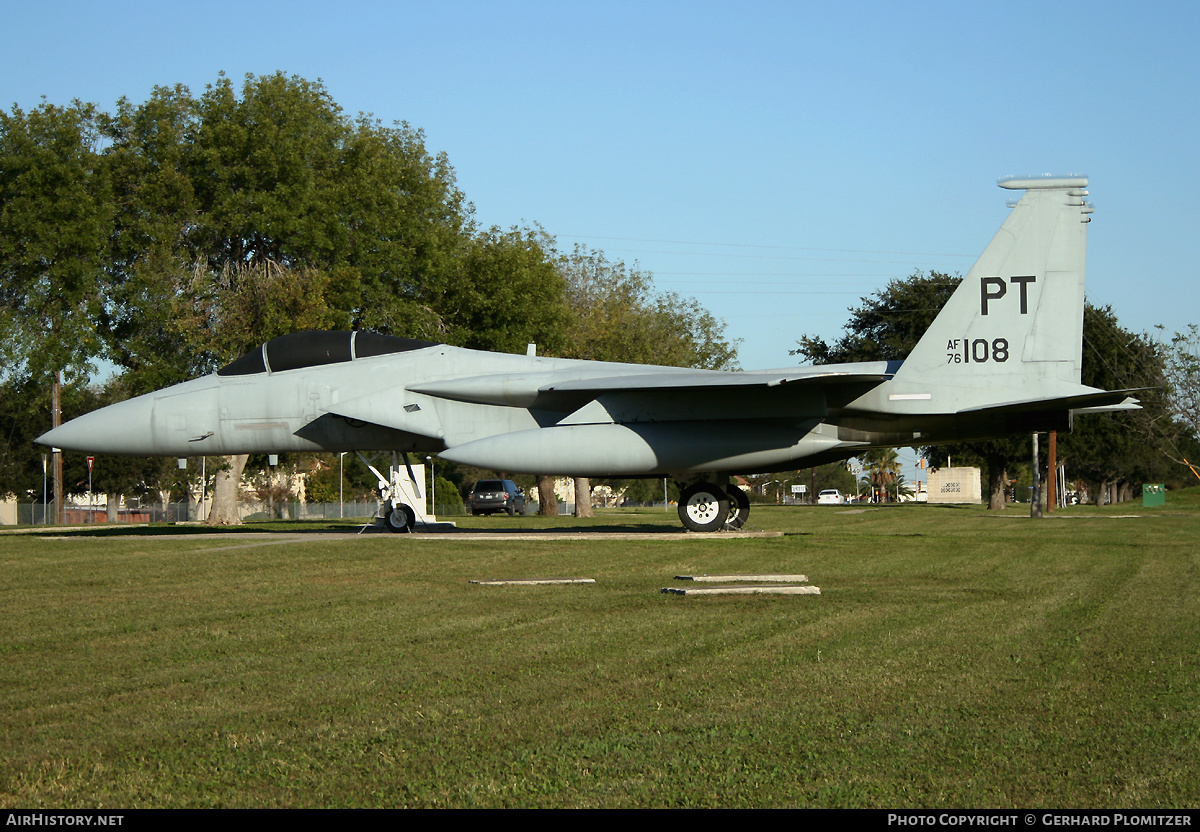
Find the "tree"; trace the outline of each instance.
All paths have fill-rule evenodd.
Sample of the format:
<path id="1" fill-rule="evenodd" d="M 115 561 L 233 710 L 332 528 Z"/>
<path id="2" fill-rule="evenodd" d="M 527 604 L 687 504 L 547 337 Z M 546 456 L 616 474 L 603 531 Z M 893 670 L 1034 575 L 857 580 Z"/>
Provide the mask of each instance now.
<path id="1" fill-rule="evenodd" d="M 346 117 L 321 83 L 277 73 L 259 77 L 248 75 L 239 90 L 223 75 L 197 99 L 183 86 L 157 88 L 141 106 L 122 99 L 115 114 L 101 121 L 110 144 L 103 155 L 121 205 L 111 240 L 110 273 L 113 301 L 107 313 L 112 357 L 122 367 L 156 376 L 146 384 L 156 386 L 204 370 L 181 343 L 173 303 L 218 281 L 241 268 L 270 262 L 296 275 L 322 275 L 331 326 L 442 340 L 449 328 L 436 305 L 454 296 L 464 277 L 460 264 L 472 238 L 471 209 L 455 185 L 453 171 L 444 155 L 429 155 L 421 132 L 402 123 L 389 128 L 368 116 Z"/>
<path id="2" fill-rule="evenodd" d="M 441 322 L 445 339 L 459 346 L 502 352 L 524 352 L 528 343 L 536 343 L 542 352 L 554 354 L 565 348 L 564 331 L 568 321 L 566 282 L 542 244 L 542 236 L 532 231 L 516 229 L 504 232 L 494 227 L 476 235 L 466 243 L 455 267 L 455 278 L 430 301 Z"/>
<path id="3" fill-rule="evenodd" d="M 227 265 L 216 275 L 197 267 L 191 281 L 175 298 L 170 326 L 176 331 L 185 348 L 211 371 L 274 337 L 296 331 L 331 328 L 336 316 L 327 301 L 328 280 L 322 272 L 308 268 L 290 269 L 268 259 L 248 264 Z"/>
<path id="4" fill-rule="evenodd" d="M 105 172 L 96 148 L 99 137 L 96 107 L 76 101 L 66 108 L 44 103 L 27 114 L 14 106 L 11 113 L 0 112 L 0 349 L 7 377 L 27 376 L 45 382 L 62 369 L 71 378 L 85 378 L 100 350 L 100 323 L 105 300 L 103 273 L 114 212 Z"/>
<path id="5" fill-rule="evenodd" d="M 1163 346 L 1165 380 L 1167 384 L 1166 392 L 1170 409 L 1174 417 L 1184 428 L 1192 441 L 1200 441 L 1200 328 L 1195 324 L 1191 324 L 1182 332 L 1176 332 L 1168 343 Z"/>
<path id="6" fill-rule="evenodd" d="M 187 334 L 175 322 L 176 305 L 198 262 L 193 247 L 188 245 L 189 235 L 198 227 L 200 208 L 193 181 L 191 154 L 199 124 L 198 103 L 182 85 L 171 88 L 156 87 L 147 101 L 137 106 L 122 97 L 114 115 L 102 117 L 103 134 L 110 144 L 103 155 L 116 206 L 107 266 L 108 298 L 103 320 L 108 356 L 125 371 L 125 384 L 132 394 L 148 392 L 212 369 L 210 355 L 198 355 L 186 343 Z"/>
<path id="7" fill-rule="evenodd" d="M 0 383 L 0 497 L 16 496 L 20 499 L 40 498 L 43 485 L 42 454 L 49 451 L 35 445 L 34 440 L 46 430 L 50 399 L 49 388 L 35 384 L 27 379 L 7 379 Z"/>
<path id="8" fill-rule="evenodd" d="M 867 480 L 871 485 L 873 492 L 873 501 L 889 502 L 894 495 L 898 498 L 898 489 L 903 477 L 896 449 L 882 449 L 865 452 L 859 456 L 863 464 Z"/>
<path id="9" fill-rule="evenodd" d="M 113 210 L 105 172 L 96 149 L 98 136 L 96 107 L 76 101 L 66 108 L 44 103 L 27 114 L 14 106 L 12 113 L 0 113 L 0 352 L 6 377 L 28 377 L 53 387 L 50 426 L 57 426 L 60 412 L 60 372 L 72 379 L 86 378 L 100 349 L 98 325 L 106 305 L 101 277 Z M 54 454 L 55 512 L 62 507 L 62 455 Z"/>
<path id="10" fill-rule="evenodd" d="M 819 337 L 805 335 L 799 339 L 797 349 L 791 351 L 791 355 L 798 355 L 815 364 L 903 359 L 908 355 L 962 280 L 961 276 L 932 271 L 928 273 L 917 271 L 907 278 L 891 280 L 885 288 L 860 301 L 860 306 L 850 309 L 851 316 L 842 335 L 832 346 Z"/>
<path id="11" fill-rule="evenodd" d="M 1111 390 L 1134 389 L 1141 404 L 1141 410 L 1087 415 L 1076 419 L 1073 430 L 1060 438 L 1058 454 L 1070 474 L 1089 482 L 1091 495 L 1098 500 L 1112 485 L 1117 488 L 1117 501 L 1133 497 L 1135 483 L 1164 481 L 1169 473 L 1169 459 L 1180 457 L 1178 423 L 1172 419 L 1164 393 L 1167 384 L 1161 351 L 1150 338 L 1122 328 L 1110 307 L 1097 307 L 1087 304 L 1084 314 L 1082 384 Z"/>
<path id="12" fill-rule="evenodd" d="M 603 253 L 577 246 L 571 254 L 559 256 L 557 265 L 567 282 L 567 296 L 571 312 L 563 355 L 570 358 L 713 369 L 736 369 L 737 342 L 728 340 L 723 333 L 725 325 L 692 299 L 675 294 L 655 292 L 650 273 L 608 261 Z"/>

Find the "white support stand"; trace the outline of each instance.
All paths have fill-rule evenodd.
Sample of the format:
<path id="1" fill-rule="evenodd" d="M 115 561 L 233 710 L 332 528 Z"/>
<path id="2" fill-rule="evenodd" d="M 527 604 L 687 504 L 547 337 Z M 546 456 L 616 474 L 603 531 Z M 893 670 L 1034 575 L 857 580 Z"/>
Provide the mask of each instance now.
<path id="1" fill-rule="evenodd" d="M 376 476 L 380 499 L 383 505 L 382 512 L 385 527 L 394 532 L 406 532 L 436 522 L 436 516 L 428 512 L 423 485 L 426 468 L 424 464 L 411 465 L 397 452 L 391 453 L 386 478 L 362 453 L 357 454 Z"/>

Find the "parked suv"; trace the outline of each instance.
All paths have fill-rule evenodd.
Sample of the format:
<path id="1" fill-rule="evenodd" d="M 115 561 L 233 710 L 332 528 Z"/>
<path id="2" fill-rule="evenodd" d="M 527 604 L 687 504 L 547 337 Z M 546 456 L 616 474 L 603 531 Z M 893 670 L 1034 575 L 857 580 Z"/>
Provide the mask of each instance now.
<path id="1" fill-rule="evenodd" d="M 469 507 L 472 514 L 477 515 L 505 511 L 510 515 L 524 512 L 526 499 L 520 488 L 513 481 L 507 480 L 481 480 L 476 483 L 469 497 Z"/>

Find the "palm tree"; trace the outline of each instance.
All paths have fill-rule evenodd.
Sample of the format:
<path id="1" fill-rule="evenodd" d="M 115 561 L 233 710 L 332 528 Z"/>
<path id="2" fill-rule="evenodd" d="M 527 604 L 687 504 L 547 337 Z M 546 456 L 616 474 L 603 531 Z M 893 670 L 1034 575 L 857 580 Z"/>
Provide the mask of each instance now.
<path id="1" fill-rule="evenodd" d="M 896 449 L 882 449 L 863 453 L 859 458 L 863 465 L 869 481 L 876 495 L 882 492 L 884 501 L 890 500 L 888 488 L 898 481 L 898 477 L 902 477 L 901 467 Z"/>

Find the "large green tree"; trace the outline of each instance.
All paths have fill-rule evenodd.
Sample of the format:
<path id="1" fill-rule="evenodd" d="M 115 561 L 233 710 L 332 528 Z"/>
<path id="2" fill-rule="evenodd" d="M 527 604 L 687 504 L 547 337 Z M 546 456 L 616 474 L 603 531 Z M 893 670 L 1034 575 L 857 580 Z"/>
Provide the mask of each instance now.
<path id="1" fill-rule="evenodd" d="M 478 233 L 465 243 L 451 273 L 452 278 L 429 300 L 443 327 L 443 339 L 463 347 L 501 352 L 524 352 L 529 343 L 535 343 L 541 353 L 558 354 L 569 346 L 568 329 L 571 314 L 566 302 L 567 283 L 553 261 L 553 251 L 546 246 L 545 234 L 515 228 L 506 232 L 494 227 Z"/>
<path id="2" fill-rule="evenodd" d="M 223 75 L 197 99 L 184 87 L 157 87 L 142 105 L 121 100 L 114 114 L 101 120 L 109 144 L 105 156 L 119 207 L 112 239 L 109 276 L 115 301 L 107 312 L 112 356 L 120 366 L 146 375 L 146 389 L 199 372 L 233 356 L 190 350 L 178 315 L 239 269 L 271 263 L 293 275 L 321 276 L 321 293 L 332 326 L 374 329 L 387 334 L 443 339 L 462 333 L 441 317 L 459 285 L 474 231 L 468 206 L 455 184 L 453 171 L 444 155 L 429 155 L 421 132 L 402 123 L 388 128 L 368 116 L 346 117 L 321 83 L 279 74 L 247 77 L 239 89 Z"/>
<path id="3" fill-rule="evenodd" d="M 850 308 L 850 317 L 841 336 L 832 344 L 817 336 L 803 335 L 792 353 L 814 364 L 904 359 L 914 347 L 961 281 L 962 277 L 933 271 L 927 272 L 917 271 L 906 278 L 891 280 L 885 288 L 861 299 L 859 306 Z"/>
<path id="4" fill-rule="evenodd" d="M 1156 344 L 1146 335 L 1132 332 L 1121 326 L 1111 308 L 1087 304 L 1084 314 L 1082 384 L 1109 390 L 1136 389 L 1141 410 L 1077 416 L 1071 432 L 1060 437 L 1058 455 L 1070 478 L 1088 482 L 1090 495 L 1096 500 L 1112 489 L 1117 500 L 1128 499 L 1142 482 L 1162 482 L 1171 476 L 1171 459 L 1181 456 L 1179 424 L 1171 417 L 1165 393 L 1167 385 L 1162 354 Z"/>
<path id="5" fill-rule="evenodd" d="M 1200 441 L 1200 327 L 1192 323 L 1184 331 L 1174 333 L 1169 342 L 1161 345 L 1168 401 L 1173 416 L 1182 427 L 1186 439 L 1194 443 Z"/>
<path id="6" fill-rule="evenodd" d="M 59 370 L 74 378 L 85 378 L 99 352 L 105 297 L 104 271 L 114 212 L 105 168 L 97 148 L 100 137 L 96 107 L 76 101 L 66 108 L 44 103 L 27 113 L 14 106 L 11 112 L 0 112 L 0 348 L 6 377 L 25 376 L 47 381 Z"/>
<path id="7" fill-rule="evenodd" d="M 655 290 L 651 274 L 620 262 L 611 262 L 599 251 L 576 247 L 572 253 L 558 257 L 558 267 L 566 280 L 571 313 L 563 355 L 570 358 L 714 369 L 735 369 L 737 365 L 737 342 L 726 338 L 723 323 L 693 299 Z"/>

